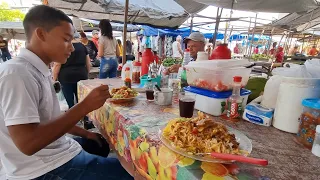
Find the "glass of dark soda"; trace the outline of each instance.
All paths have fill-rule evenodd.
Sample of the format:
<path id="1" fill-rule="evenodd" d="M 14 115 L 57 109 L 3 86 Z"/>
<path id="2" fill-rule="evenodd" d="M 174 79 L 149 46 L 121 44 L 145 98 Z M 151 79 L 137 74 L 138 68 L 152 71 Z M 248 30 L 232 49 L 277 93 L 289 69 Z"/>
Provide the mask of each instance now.
<path id="1" fill-rule="evenodd" d="M 147 91 L 146 89 L 146 97 L 148 101 L 153 101 L 154 99 L 154 91 L 152 89 L 148 89 Z"/>
<path id="2" fill-rule="evenodd" d="M 180 94 L 179 95 L 179 106 L 180 116 L 183 117 L 188 118 L 192 118 L 194 110 L 195 102 L 195 95 L 182 93 Z"/>

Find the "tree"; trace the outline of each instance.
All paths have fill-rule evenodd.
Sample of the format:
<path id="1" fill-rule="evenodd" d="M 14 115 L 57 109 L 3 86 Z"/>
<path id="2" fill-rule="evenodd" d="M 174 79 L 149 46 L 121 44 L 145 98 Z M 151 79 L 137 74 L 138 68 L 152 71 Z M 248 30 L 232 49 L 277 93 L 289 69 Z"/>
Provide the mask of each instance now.
<path id="1" fill-rule="evenodd" d="M 4 2 L 0 4 L 0 21 L 22 21 L 24 18 L 25 14 L 20 10 L 18 10 L 10 9 L 8 4 Z"/>

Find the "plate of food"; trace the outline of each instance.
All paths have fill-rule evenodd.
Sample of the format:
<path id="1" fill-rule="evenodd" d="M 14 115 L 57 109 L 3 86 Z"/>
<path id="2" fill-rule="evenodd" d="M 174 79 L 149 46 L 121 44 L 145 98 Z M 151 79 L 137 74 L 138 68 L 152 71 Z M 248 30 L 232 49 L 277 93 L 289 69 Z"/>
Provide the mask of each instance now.
<path id="1" fill-rule="evenodd" d="M 170 120 L 166 126 L 159 131 L 159 136 L 161 140 L 168 148 L 177 153 L 187 157 L 201 161 L 217 163 L 229 163 L 234 162 L 229 160 L 224 160 L 212 157 L 211 153 L 231 154 L 232 155 L 248 156 L 252 150 L 252 144 L 250 139 L 245 135 L 239 131 L 215 121 L 205 115 L 201 112 L 198 112 L 198 117 L 194 118 L 178 118 Z"/>
<path id="2" fill-rule="evenodd" d="M 133 89 L 129 88 L 125 86 L 122 87 L 118 88 L 113 88 L 110 93 L 112 97 L 112 98 L 109 99 L 109 101 L 118 103 L 134 101 L 133 100 L 140 94 Z"/>

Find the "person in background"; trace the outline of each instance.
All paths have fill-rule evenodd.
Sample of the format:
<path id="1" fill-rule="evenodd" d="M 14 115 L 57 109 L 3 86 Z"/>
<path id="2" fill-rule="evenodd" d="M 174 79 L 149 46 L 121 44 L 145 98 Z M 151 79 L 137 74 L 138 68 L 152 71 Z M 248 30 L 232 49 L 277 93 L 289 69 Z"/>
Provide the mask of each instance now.
<path id="1" fill-rule="evenodd" d="M 1 35 L 0 36 L 0 43 L 1 55 L 3 62 L 4 62 L 11 59 L 11 55 L 8 49 L 8 42 L 6 40 L 5 41 Z"/>
<path id="2" fill-rule="evenodd" d="M 23 24 L 27 42 L 26 49 L 22 48 L 19 55 L 12 60 L 0 65 L 0 135 L 0 158 L 6 174 L 6 179 L 27 180 L 33 179 L 38 180 L 57 179 L 72 180 L 76 179 L 89 180 L 93 179 L 98 180 L 123 180 L 134 179 L 124 170 L 118 159 L 103 157 L 90 152 L 85 148 L 85 141 L 93 143 L 87 146 L 94 150 L 99 150 L 103 142 L 99 134 L 83 129 L 75 125 L 87 114 L 101 107 L 110 96 L 108 85 L 101 85 L 92 89 L 84 99 L 62 114 L 48 66 L 52 62 L 64 64 L 74 50 L 72 43 L 74 31 L 72 20 L 61 11 L 45 5 L 39 5 L 31 8 L 24 17 Z M 68 133 L 78 137 L 73 139 L 67 136 Z"/>
<path id="3" fill-rule="evenodd" d="M 269 54 L 270 55 L 274 55 L 276 52 L 277 41 L 276 43 L 275 41 L 272 45 L 272 49 L 270 49 Z"/>
<path id="4" fill-rule="evenodd" d="M 298 47 L 299 48 L 298 46 L 295 46 L 291 49 L 290 50 L 288 54 L 290 56 L 296 56 L 297 53 L 299 53 Z"/>
<path id="5" fill-rule="evenodd" d="M 253 54 L 259 54 L 259 46 L 256 46 L 254 50 L 253 49 Z"/>
<path id="6" fill-rule="evenodd" d="M 278 63 L 282 63 L 284 59 L 284 56 L 283 47 L 280 47 L 279 45 L 277 52 L 275 56 L 277 64 Z"/>
<path id="7" fill-rule="evenodd" d="M 122 43 L 120 39 L 117 39 L 117 45 L 119 49 L 120 56 L 123 56 L 123 48 Z"/>
<path id="8" fill-rule="evenodd" d="M 308 54 L 311 56 L 317 56 L 319 52 L 316 47 L 315 45 L 313 46 L 312 47 L 309 52 Z"/>
<path id="9" fill-rule="evenodd" d="M 80 32 L 81 39 L 81 43 L 86 47 L 91 63 L 92 66 L 95 67 L 99 67 L 100 65 L 100 61 L 96 59 L 98 52 L 98 50 L 95 45 L 93 41 L 89 40 L 84 32 Z"/>
<path id="10" fill-rule="evenodd" d="M 130 40 L 127 40 L 126 43 L 126 59 L 129 60 L 133 60 L 131 61 L 135 60 L 135 56 L 133 54 L 133 46 Z"/>
<path id="11" fill-rule="evenodd" d="M 98 57 L 100 57 L 101 58 L 100 63 L 100 67 L 99 78 L 102 79 L 109 78 L 107 77 L 112 78 L 116 77 L 117 73 L 118 63 L 117 57 L 121 56 L 120 55 L 119 47 L 117 45 L 116 38 L 113 37 L 112 27 L 109 20 L 105 19 L 102 19 L 99 24 L 101 35 L 99 39 Z"/>
<path id="12" fill-rule="evenodd" d="M 172 55 L 173 58 L 177 58 L 182 59 L 183 55 L 183 52 L 181 46 L 182 38 L 179 34 L 176 38 L 176 41 L 173 42 L 172 47 L 173 54 Z"/>
<path id="13" fill-rule="evenodd" d="M 238 45 L 239 46 L 238 42 L 234 48 L 233 53 L 235 54 L 239 54 L 240 52 Z"/>
<path id="14" fill-rule="evenodd" d="M 200 51 L 205 51 L 205 45 L 206 43 L 205 38 L 203 34 L 199 32 L 192 32 L 188 37 L 184 39 L 184 43 L 188 44 L 187 45 L 187 47 L 190 51 L 191 61 L 195 61 L 197 58 L 197 53 Z M 177 64 L 170 66 L 169 73 L 178 73 L 179 69 L 182 66 Z"/>
<path id="15" fill-rule="evenodd" d="M 190 55 L 192 59 L 192 61 L 195 61 L 197 58 L 197 53 L 200 51 L 205 51 L 205 42 L 206 44 L 205 38 L 203 34 L 199 32 L 194 32 L 190 34 L 189 37 L 188 37 L 184 39 L 184 43 L 188 44 L 187 45 L 187 48 L 190 49 Z"/>
<path id="16" fill-rule="evenodd" d="M 99 32 L 97 30 L 93 30 L 92 33 L 92 40 L 94 43 L 97 49 L 98 49 L 99 41 Z"/>
<path id="17" fill-rule="evenodd" d="M 213 44 L 212 43 L 208 43 L 206 51 L 208 55 L 208 60 L 211 56 L 212 52 L 212 48 Z"/>
<path id="18" fill-rule="evenodd" d="M 88 75 L 90 71 L 91 64 L 87 48 L 79 41 L 80 35 L 77 31 L 74 34 L 74 39 L 72 40 L 72 44 L 75 50 L 73 51 L 65 64 L 54 63 L 53 70 L 53 80 L 56 81 L 58 80 L 61 84 L 62 91 L 69 107 L 69 109 L 73 107 L 78 100 L 77 84 L 80 80 L 84 80 L 88 79 Z M 84 126 L 86 130 L 93 127 L 92 123 L 91 123 L 86 116 L 84 119 Z"/>

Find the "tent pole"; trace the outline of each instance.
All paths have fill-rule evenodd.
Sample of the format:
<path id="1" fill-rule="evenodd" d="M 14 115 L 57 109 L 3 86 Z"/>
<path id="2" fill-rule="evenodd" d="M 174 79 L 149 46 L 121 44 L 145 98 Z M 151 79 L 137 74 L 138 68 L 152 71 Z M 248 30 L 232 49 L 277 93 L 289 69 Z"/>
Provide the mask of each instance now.
<path id="1" fill-rule="evenodd" d="M 245 53 L 244 54 L 248 55 L 248 47 L 249 43 L 248 45 L 249 38 L 249 35 L 251 26 L 251 22 L 252 20 L 250 16 L 250 20 L 248 30 L 248 34 L 247 38 L 246 45 Z"/>
<path id="2" fill-rule="evenodd" d="M 216 42 L 218 31 L 220 21 L 223 9 L 222 7 L 221 10 L 218 6 L 217 10 L 216 23 L 215 28 L 215 32 L 213 38 L 213 43 L 212 41 L 213 45 L 213 49 L 215 48 Z M 220 9 L 220 13 L 219 11 Z"/>
<path id="3" fill-rule="evenodd" d="M 193 20 L 194 16 L 195 15 L 191 14 L 191 18 L 190 31 L 190 35 L 192 33 L 193 29 Z"/>
<path id="4" fill-rule="evenodd" d="M 252 54 L 252 47 L 254 40 L 254 36 L 255 32 L 256 24 L 258 13 L 256 13 L 254 27 L 252 34 L 252 38 L 250 46 L 249 52 L 250 58 Z"/>
<path id="5" fill-rule="evenodd" d="M 224 44 L 228 43 L 227 42 L 227 31 L 229 27 L 231 20 L 233 12 L 234 1 L 236 0 L 233 0 L 232 3 L 230 11 L 230 17 L 228 18 L 230 18 L 228 22 L 226 22 L 225 32 L 224 35 Z"/>
<path id="6" fill-rule="evenodd" d="M 129 0 L 126 0 L 125 3 L 124 21 L 123 37 L 123 46 L 122 61 L 123 66 L 126 62 L 126 50 L 127 46 L 126 48 L 127 31 L 127 27 L 128 13 Z"/>

